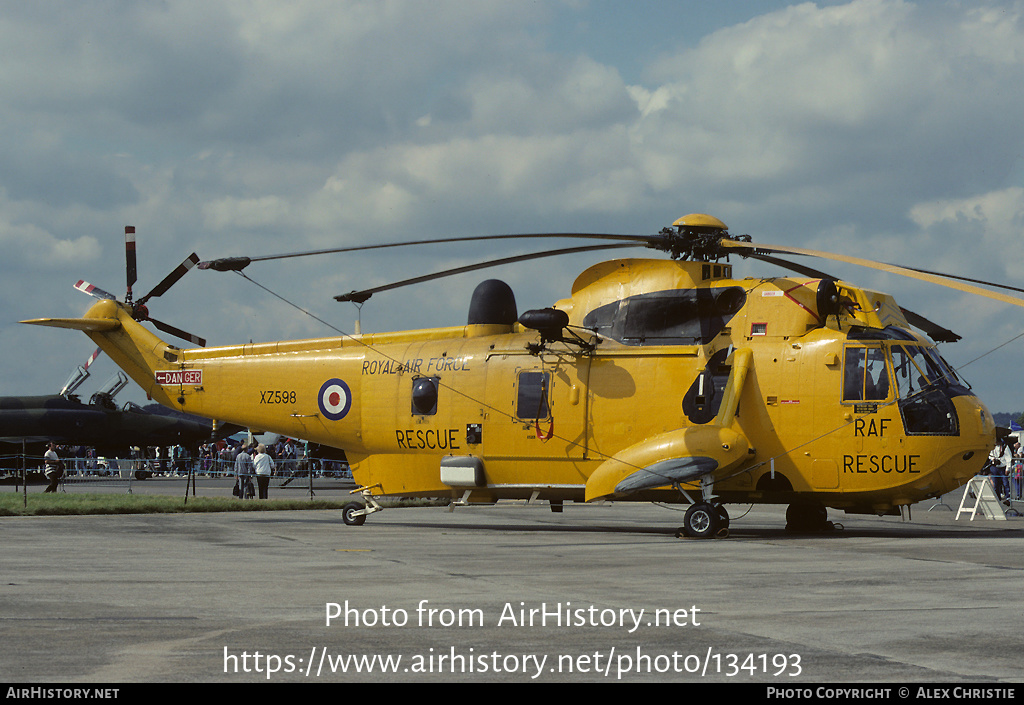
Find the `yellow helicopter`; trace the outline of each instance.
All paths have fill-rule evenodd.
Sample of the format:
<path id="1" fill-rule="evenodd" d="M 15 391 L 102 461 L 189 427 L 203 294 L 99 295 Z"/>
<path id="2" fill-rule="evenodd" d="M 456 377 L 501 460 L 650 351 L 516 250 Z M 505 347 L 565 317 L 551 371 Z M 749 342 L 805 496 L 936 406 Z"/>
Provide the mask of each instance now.
<path id="1" fill-rule="evenodd" d="M 544 234 L 622 240 L 602 248 L 644 245 L 669 253 L 669 259 L 617 259 L 592 266 L 577 278 L 568 297 L 550 308 L 518 313 L 512 290 L 499 280 L 486 280 L 474 291 L 466 324 L 447 328 L 185 349 L 165 343 L 140 323 L 150 319 L 144 305 L 131 301 L 135 246 L 129 249 L 129 292 L 124 302 L 82 281 L 76 286 L 100 299 L 79 319 L 32 319 L 29 323 L 82 330 L 155 400 L 172 408 L 225 422 L 263 429 L 344 449 L 363 498 L 342 510 L 345 524 L 361 525 L 383 497 L 450 497 L 454 503 L 491 503 L 505 499 L 547 501 L 558 512 L 565 502 L 633 501 L 689 504 L 680 535 L 703 538 L 728 535 L 727 503 L 787 503 L 789 527 L 807 531 L 828 530 L 827 508 L 884 515 L 958 488 L 981 469 L 997 436 L 993 417 L 917 327 L 942 342 L 958 336 L 902 308 L 890 297 L 777 258 L 777 254 L 810 255 L 859 264 L 1022 305 L 1024 301 L 938 274 L 810 250 L 753 243 L 710 215 L 690 214 L 654 236 Z M 729 254 L 780 264 L 803 276 L 734 279 Z M 201 263 L 201 268 L 236 272 L 260 258 L 229 258 Z M 142 301 L 161 294 L 199 260 L 194 254 Z M 440 274 L 334 298 L 362 302 L 374 292 Z M 186 332 L 155 321 L 162 331 L 192 339 Z"/>

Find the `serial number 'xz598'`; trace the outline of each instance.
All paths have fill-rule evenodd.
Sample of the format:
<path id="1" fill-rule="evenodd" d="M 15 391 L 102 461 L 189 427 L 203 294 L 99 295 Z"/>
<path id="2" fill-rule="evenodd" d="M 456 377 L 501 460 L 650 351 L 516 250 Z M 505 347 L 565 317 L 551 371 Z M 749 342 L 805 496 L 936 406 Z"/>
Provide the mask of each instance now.
<path id="1" fill-rule="evenodd" d="M 296 391 L 286 390 L 267 390 L 265 391 L 260 391 L 261 398 L 260 401 L 261 404 L 295 404 L 297 396 Z"/>

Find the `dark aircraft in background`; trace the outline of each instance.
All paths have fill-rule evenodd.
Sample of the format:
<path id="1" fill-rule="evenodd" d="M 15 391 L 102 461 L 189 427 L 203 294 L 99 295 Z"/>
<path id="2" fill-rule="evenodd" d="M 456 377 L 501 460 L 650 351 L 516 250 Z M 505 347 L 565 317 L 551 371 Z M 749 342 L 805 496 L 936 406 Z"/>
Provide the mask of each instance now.
<path id="1" fill-rule="evenodd" d="M 21 454 L 23 447 L 29 456 L 42 456 L 46 441 L 53 441 L 59 445 L 95 447 L 97 456 L 128 458 L 132 447 L 172 446 L 177 445 L 193 448 L 204 442 L 225 437 L 242 429 L 233 425 L 216 426 L 208 419 L 169 411 L 157 405 L 155 413 L 129 402 L 118 408 L 113 398 L 127 383 L 127 377 L 120 372 L 84 403 L 73 393 L 89 376 L 88 367 L 99 354 L 99 349 L 73 373 L 58 395 L 0 397 L 0 445 L 6 446 L 4 455 Z"/>

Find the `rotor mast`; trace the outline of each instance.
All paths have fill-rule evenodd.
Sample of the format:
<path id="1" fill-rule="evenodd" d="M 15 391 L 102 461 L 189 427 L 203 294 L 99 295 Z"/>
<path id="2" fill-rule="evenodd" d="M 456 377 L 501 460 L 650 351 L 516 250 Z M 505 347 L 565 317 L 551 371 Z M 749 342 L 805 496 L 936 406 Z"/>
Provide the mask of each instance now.
<path id="1" fill-rule="evenodd" d="M 723 239 L 750 243 L 750 236 L 729 236 L 728 227 L 722 220 L 706 214 L 694 213 L 682 217 L 673 222 L 672 226 L 661 230 L 659 234 L 660 238 L 652 240 L 648 247 L 669 253 L 672 259 L 692 260 L 704 262 L 717 261 L 728 256 L 730 252 L 720 246 Z"/>

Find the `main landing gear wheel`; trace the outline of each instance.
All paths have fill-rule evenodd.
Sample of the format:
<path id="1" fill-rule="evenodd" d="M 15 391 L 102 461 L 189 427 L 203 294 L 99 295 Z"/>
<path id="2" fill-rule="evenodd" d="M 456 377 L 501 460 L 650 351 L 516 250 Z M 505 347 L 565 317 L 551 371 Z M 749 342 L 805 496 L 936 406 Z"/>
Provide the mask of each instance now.
<path id="1" fill-rule="evenodd" d="M 684 525 L 677 533 L 677 537 L 697 538 L 728 537 L 729 516 L 722 505 L 703 502 L 691 506 L 687 511 L 684 518 Z"/>
<path id="2" fill-rule="evenodd" d="M 366 515 L 362 513 L 355 513 L 365 511 L 365 505 L 356 502 L 352 502 L 345 505 L 342 510 L 342 517 L 345 524 L 351 526 L 358 526 L 363 525 L 366 519 Z"/>
<path id="3" fill-rule="evenodd" d="M 827 520 L 827 507 L 816 502 L 796 502 L 789 506 L 786 513 L 787 523 L 786 528 L 787 532 L 808 534 L 823 533 L 834 531 L 838 526 Z"/>

